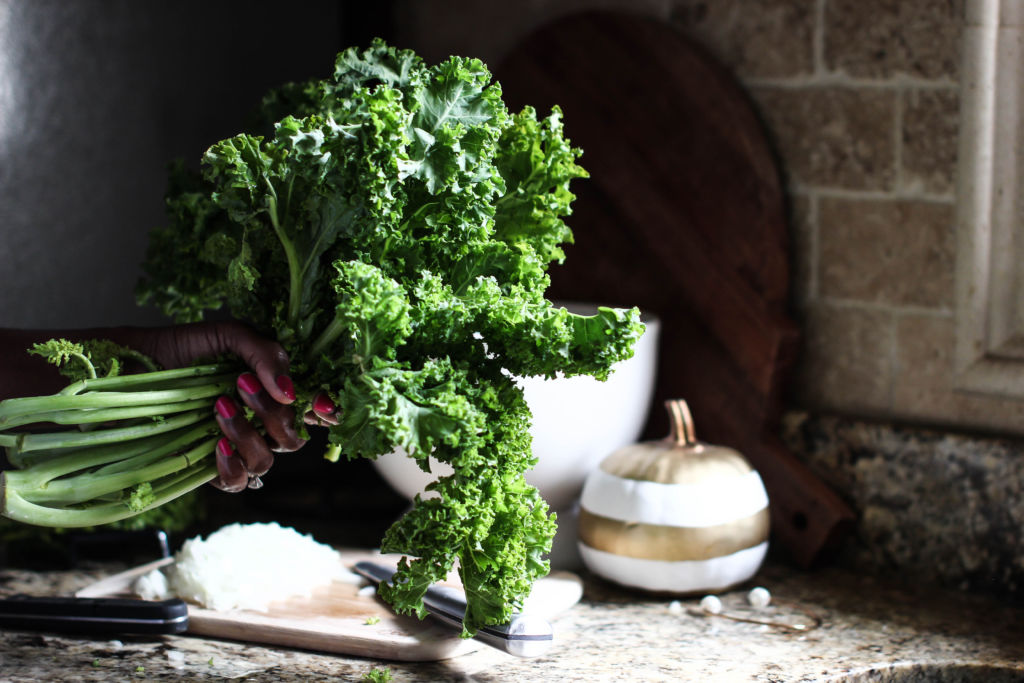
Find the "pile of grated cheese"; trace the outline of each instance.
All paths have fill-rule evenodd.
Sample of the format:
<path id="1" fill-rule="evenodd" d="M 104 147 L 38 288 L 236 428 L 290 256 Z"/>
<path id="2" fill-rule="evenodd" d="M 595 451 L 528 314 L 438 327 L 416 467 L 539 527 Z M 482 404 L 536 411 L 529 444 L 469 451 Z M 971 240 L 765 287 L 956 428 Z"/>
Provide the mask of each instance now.
<path id="1" fill-rule="evenodd" d="M 359 583 L 363 579 L 345 568 L 338 551 L 290 528 L 273 523 L 233 524 L 223 527 L 206 538 L 196 537 L 185 541 L 173 564 L 140 577 L 135 584 L 135 592 L 145 599 L 163 599 L 177 597 L 213 610 L 245 609 L 266 612 L 270 603 L 296 597 L 309 597 L 315 589 L 337 581 Z"/>

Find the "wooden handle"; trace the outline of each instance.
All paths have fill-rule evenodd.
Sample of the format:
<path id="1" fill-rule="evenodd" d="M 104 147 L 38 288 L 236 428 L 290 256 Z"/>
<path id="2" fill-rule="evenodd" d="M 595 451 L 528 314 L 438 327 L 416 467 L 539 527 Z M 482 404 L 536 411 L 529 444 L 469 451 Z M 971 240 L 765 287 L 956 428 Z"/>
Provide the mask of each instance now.
<path id="1" fill-rule="evenodd" d="M 828 549 L 846 537 L 854 524 L 855 516 L 851 508 L 778 441 L 768 437 L 746 452 L 749 462 L 760 472 L 769 496 L 772 534 L 790 553 L 794 561 L 802 567 L 809 567 Z"/>

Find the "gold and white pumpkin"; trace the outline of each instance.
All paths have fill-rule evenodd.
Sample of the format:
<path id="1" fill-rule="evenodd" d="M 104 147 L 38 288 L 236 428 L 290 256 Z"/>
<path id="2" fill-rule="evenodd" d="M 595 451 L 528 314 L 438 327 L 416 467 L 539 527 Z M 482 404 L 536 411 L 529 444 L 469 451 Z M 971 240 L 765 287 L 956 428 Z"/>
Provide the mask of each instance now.
<path id="1" fill-rule="evenodd" d="M 760 476 L 740 453 L 732 449 L 697 442 L 691 416 L 684 400 L 667 401 L 673 433 L 665 440 L 634 444 L 615 451 L 588 475 L 581 497 L 578 546 L 585 565 L 595 574 L 620 584 L 651 591 L 683 594 L 721 590 L 750 579 L 761 566 L 769 546 L 769 501 Z"/>

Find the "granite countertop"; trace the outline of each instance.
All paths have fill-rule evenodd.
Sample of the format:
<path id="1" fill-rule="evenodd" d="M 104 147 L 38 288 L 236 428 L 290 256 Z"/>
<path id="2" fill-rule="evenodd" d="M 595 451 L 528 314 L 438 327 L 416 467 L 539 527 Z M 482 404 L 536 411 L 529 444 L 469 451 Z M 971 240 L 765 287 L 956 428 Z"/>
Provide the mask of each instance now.
<path id="1" fill-rule="evenodd" d="M 373 668 L 387 667 L 395 681 L 587 681 L 614 680 L 663 681 L 694 680 L 783 681 L 1024 680 L 1024 609 L 984 597 L 905 585 L 834 568 L 806 572 L 770 563 L 755 580 L 773 592 L 773 604 L 761 612 L 746 606 L 746 588 L 723 594 L 724 613 L 813 625 L 812 615 L 821 625 L 802 631 L 695 615 L 698 599 L 639 596 L 587 576 L 584 600 L 554 622 L 557 642 L 544 658 L 523 661 L 483 646 L 475 652 L 442 662 L 416 664 L 378 661 L 187 636 L 129 637 L 96 640 L 17 631 L 0 632 L 0 681 L 94 681 L 145 679 L 244 679 L 262 681 L 359 680 Z M 0 594 L 68 594 L 122 568 L 114 565 L 98 565 L 73 571 L 0 570 Z"/>

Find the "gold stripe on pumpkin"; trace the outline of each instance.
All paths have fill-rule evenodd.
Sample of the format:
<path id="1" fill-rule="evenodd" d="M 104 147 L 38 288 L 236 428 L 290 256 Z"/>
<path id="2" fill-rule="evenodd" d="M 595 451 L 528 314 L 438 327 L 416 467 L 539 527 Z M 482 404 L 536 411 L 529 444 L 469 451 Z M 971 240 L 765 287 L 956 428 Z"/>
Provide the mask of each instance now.
<path id="1" fill-rule="evenodd" d="M 668 441 L 643 443 L 625 447 L 608 456 L 600 465 L 600 469 L 612 475 L 627 479 L 667 484 L 701 484 L 710 481 L 726 480 L 745 475 L 753 469 L 741 454 L 731 448 L 701 444 L 682 447 Z"/>
<path id="2" fill-rule="evenodd" d="M 594 514 L 584 509 L 580 510 L 579 537 L 582 542 L 595 549 L 617 555 L 641 559 L 668 561 L 684 561 L 705 560 L 728 555 L 759 544 L 767 540 L 769 531 L 769 513 L 767 507 L 752 515 L 725 523 L 706 527 L 682 527 L 621 521 Z"/>

